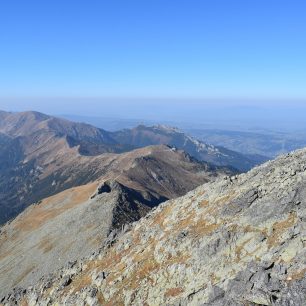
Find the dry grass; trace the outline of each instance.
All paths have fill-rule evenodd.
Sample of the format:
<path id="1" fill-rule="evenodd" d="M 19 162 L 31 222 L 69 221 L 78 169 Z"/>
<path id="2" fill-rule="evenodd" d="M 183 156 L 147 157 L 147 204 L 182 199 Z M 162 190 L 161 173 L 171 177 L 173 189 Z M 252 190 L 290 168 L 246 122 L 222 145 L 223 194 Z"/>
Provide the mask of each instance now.
<path id="1" fill-rule="evenodd" d="M 176 224 L 175 225 L 173 230 L 176 231 L 180 231 L 189 227 L 193 225 L 194 221 L 195 216 L 196 218 L 196 214 L 193 210 L 191 213 L 187 214 L 187 217 L 181 220 Z"/>
<path id="2" fill-rule="evenodd" d="M 215 273 L 211 273 L 210 276 L 211 284 L 216 284 L 220 282 L 221 278 L 217 276 L 216 275 Z"/>
<path id="3" fill-rule="evenodd" d="M 167 270 L 168 266 L 179 264 L 187 266 L 191 256 L 189 252 L 183 253 L 178 253 L 174 256 L 168 254 L 162 263 L 157 262 L 154 257 L 154 251 L 159 243 L 153 237 L 146 242 L 142 241 L 141 235 L 142 231 L 140 229 L 131 233 L 132 241 L 132 245 L 138 245 L 137 251 L 133 248 L 129 248 L 119 251 L 112 247 L 103 258 L 103 260 L 96 260 L 88 263 L 87 267 L 72 283 L 67 289 L 76 292 L 92 283 L 91 276 L 92 271 L 109 271 L 110 273 L 105 281 L 106 286 L 112 286 L 115 281 L 117 291 L 109 305 L 122 305 L 123 292 L 127 289 L 137 292 L 138 285 L 144 281 L 154 286 L 153 275 Z M 195 211 L 187 209 L 188 211 L 181 212 L 179 222 L 171 224 L 171 236 L 179 234 L 182 230 L 187 229 L 190 234 L 194 235 L 208 235 L 218 228 L 219 224 L 212 224 L 204 218 L 200 219 Z M 171 202 L 159 213 L 154 215 L 149 226 L 153 227 L 158 226 L 163 230 L 167 227 L 166 220 L 168 216 L 172 214 L 173 206 Z M 118 283 L 117 280 L 123 274 L 127 264 L 128 259 L 132 259 L 132 264 L 137 266 L 137 269 L 133 269 L 129 275 Z M 174 298 L 183 293 L 183 289 L 178 287 L 165 290 L 165 296 L 169 298 Z M 209 202 L 204 200 L 200 203 L 205 209 L 205 214 L 207 214 L 206 210 L 210 208 Z M 219 203 L 228 201 L 229 197 L 223 197 L 219 199 Z M 106 305 L 108 302 L 101 296 L 101 304 Z"/>
<path id="4" fill-rule="evenodd" d="M 175 256 L 169 256 L 163 264 L 159 264 L 154 258 L 154 251 L 158 242 L 154 239 L 150 239 L 143 249 L 143 250 L 137 253 L 133 252 L 131 248 L 117 253 L 114 249 L 110 250 L 103 260 L 98 260 L 88 263 L 88 266 L 82 274 L 74 280 L 67 290 L 73 289 L 74 293 L 91 284 L 92 280 L 90 275 L 93 270 L 102 271 L 113 271 L 105 280 L 107 285 L 111 286 L 114 281 L 120 276 L 126 267 L 123 258 L 132 258 L 137 267 L 129 276 L 119 283 L 115 284 L 118 290 L 116 297 L 108 304 L 103 298 L 103 305 L 120 305 L 124 302 L 121 300 L 123 291 L 128 288 L 135 291 L 139 287 L 139 283 L 145 279 L 154 286 L 152 276 L 153 274 L 166 269 L 170 265 L 183 263 L 184 265 L 190 257 L 189 255 L 178 254 Z M 173 297 L 181 293 L 180 288 L 173 288 L 168 293 L 169 297 Z"/>
<path id="5" fill-rule="evenodd" d="M 42 251 L 44 254 L 52 250 L 53 246 L 52 242 L 47 238 L 49 237 L 45 237 L 45 238 L 41 240 L 39 244 L 37 245 L 38 249 L 42 250 Z"/>
<path id="6" fill-rule="evenodd" d="M 43 200 L 41 204 L 37 206 L 32 207 L 26 214 L 16 220 L 15 228 L 23 232 L 36 230 L 49 220 L 54 218 L 59 215 L 68 210 L 87 201 L 97 188 L 99 183 L 95 182 L 93 183 L 74 188 L 69 189 Z"/>

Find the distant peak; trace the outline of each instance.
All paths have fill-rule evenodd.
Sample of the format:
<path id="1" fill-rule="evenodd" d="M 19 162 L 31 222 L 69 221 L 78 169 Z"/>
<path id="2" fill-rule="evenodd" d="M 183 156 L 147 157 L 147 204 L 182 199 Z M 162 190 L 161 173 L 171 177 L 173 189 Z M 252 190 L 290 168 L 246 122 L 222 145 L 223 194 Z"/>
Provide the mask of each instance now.
<path id="1" fill-rule="evenodd" d="M 47 115 L 40 112 L 34 111 L 23 111 L 25 112 L 20 112 L 19 115 L 21 116 L 30 117 L 34 118 L 38 120 L 46 120 L 50 118 L 51 117 Z"/>
<path id="2" fill-rule="evenodd" d="M 179 128 L 167 125 L 161 124 L 159 124 L 151 126 L 147 126 L 143 124 L 139 124 L 135 129 L 150 129 L 162 131 L 171 132 L 182 133 Z"/>
<path id="3" fill-rule="evenodd" d="M 158 124 L 160 125 L 154 125 L 153 128 L 166 131 L 171 132 L 177 132 L 181 133 L 180 129 L 176 127 L 166 125 L 162 124 Z"/>

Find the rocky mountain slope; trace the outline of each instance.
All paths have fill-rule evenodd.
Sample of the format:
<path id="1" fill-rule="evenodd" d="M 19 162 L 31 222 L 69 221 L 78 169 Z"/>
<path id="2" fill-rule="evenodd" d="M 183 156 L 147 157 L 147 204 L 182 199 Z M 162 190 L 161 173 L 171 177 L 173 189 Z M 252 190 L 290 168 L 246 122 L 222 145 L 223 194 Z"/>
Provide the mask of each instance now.
<path id="1" fill-rule="evenodd" d="M 52 272 L 66 263 L 88 255 L 95 250 L 119 230 L 126 225 L 139 219 L 144 216 L 154 207 L 166 200 L 180 196 L 186 193 L 202 183 L 214 180 L 219 176 L 231 173 L 228 169 L 193 161 L 184 152 L 172 149 L 166 146 L 152 146 L 121 154 L 109 154 L 96 157 L 94 164 L 87 160 L 78 162 L 78 170 L 75 175 L 82 175 L 78 172 L 85 167 L 95 169 L 91 174 L 91 178 L 98 177 L 98 179 L 85 185 L 68 189 L 32 205 L 11 222 L 0 228 L 0 294 L 15 286 L 27 286 L 37 281 L 41 277 Z M 74 173 L 74 169 L 67 169 L 68 174 Z"/>
<path id="2" fill-rule="evenodd" d="M 87 258 L 68 265 L 54 274 L 40 280 L 34 287 L 14 291 L 0 301 L 4 305 L 51 305 L 126 305 L 253 305 L 305 305 L 306 295 L 306 222 L 306 148 L 282 157 L 258 167 L 245 174 L 219 179 L 215 182 L 204 184 L 180 198 L 166 202 L 134 224 L 114 241 Z"/>
<path id="3" fill-rule="evenodd" d="M 198 160 L 210 162 L 216 165 L 227 166 L 231 166 L 243 172 L 247 171 L 259 164 L 265 162 L 268 158 L 261 156 L 245 156 L 242 154 L 225 148 L 221 146 L 214 146 L 198 140 L 190 136 L 175 128 L 161 125 L 149 127 L 140 124 L 138 127 L 131 129 L 127 129 L 112 133 L 112 138 L 119 142 L 119 143 L 131 145 L 137 147 L 141 147 L 149 145 L 164 144 L 170 145 L 183 150 Z"/>

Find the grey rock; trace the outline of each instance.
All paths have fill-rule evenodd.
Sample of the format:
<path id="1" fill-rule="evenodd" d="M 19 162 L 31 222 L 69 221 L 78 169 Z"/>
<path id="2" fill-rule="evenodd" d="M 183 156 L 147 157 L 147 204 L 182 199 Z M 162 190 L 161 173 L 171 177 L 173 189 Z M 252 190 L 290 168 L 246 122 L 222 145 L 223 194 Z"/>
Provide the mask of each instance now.
<path id="1" fill-rule="evenodd" d="M 116 305 L 163 305 L 256 306 L 260 305 L 283 306 L 293 305 L 304 306 L 306 299 L 306 222 L 306 174 L 305 170 L 306 158 L 306 148 L 267 163 L 233 179 L 232 185 L 222 178 L 201 186 L 182 197 L 168 201 L 153 209 L 148 216 L 133 223 L 127 232 L 115 234 L 113 245 L 98 250 L 95 255 L 81 260 L 76 266 L 82 265 L 82 272 L 72 275 L 68 290 L 57 290 L 62 282 L 60 276 L 65 275 L 65 270 L 60 270 L 53 276 L 51 288 L 42 291 L 40 281 L 32 289 L 22 293 L 19 299 L 34 300 L 33 305 L 42 305 L 51 299 L 61 305 L 71 305 L 96 304 L 99 296 L 102 305 L 110 302 Z M 90 288 L 96 288 L 95 297 L 91 293 Z M 293 169 L 296 175 L 291 175 Z"/>

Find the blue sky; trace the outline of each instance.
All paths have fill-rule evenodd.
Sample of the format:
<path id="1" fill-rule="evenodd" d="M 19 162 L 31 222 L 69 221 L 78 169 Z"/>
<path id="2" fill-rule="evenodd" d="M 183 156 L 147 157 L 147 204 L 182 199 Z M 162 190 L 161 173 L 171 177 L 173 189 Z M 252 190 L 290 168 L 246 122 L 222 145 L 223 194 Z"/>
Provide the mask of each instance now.
<path id="1" fill-rule="evenodd" d="M 130 99 L 134 97 L 155 98 L 179 98 L 232 99 L 239 98 L 256 99 L 264 101 L 281 98 L 290 101 L 294 99 L 306 99 L 306 2 L 302 0 L 168 0 L 57 1 L 20 1 L 2 1 L 0 11 L 0 104 L 7 98 L 22 99 L 32 97 L 48 98 L 53 97 L 118 97 Z"/>

